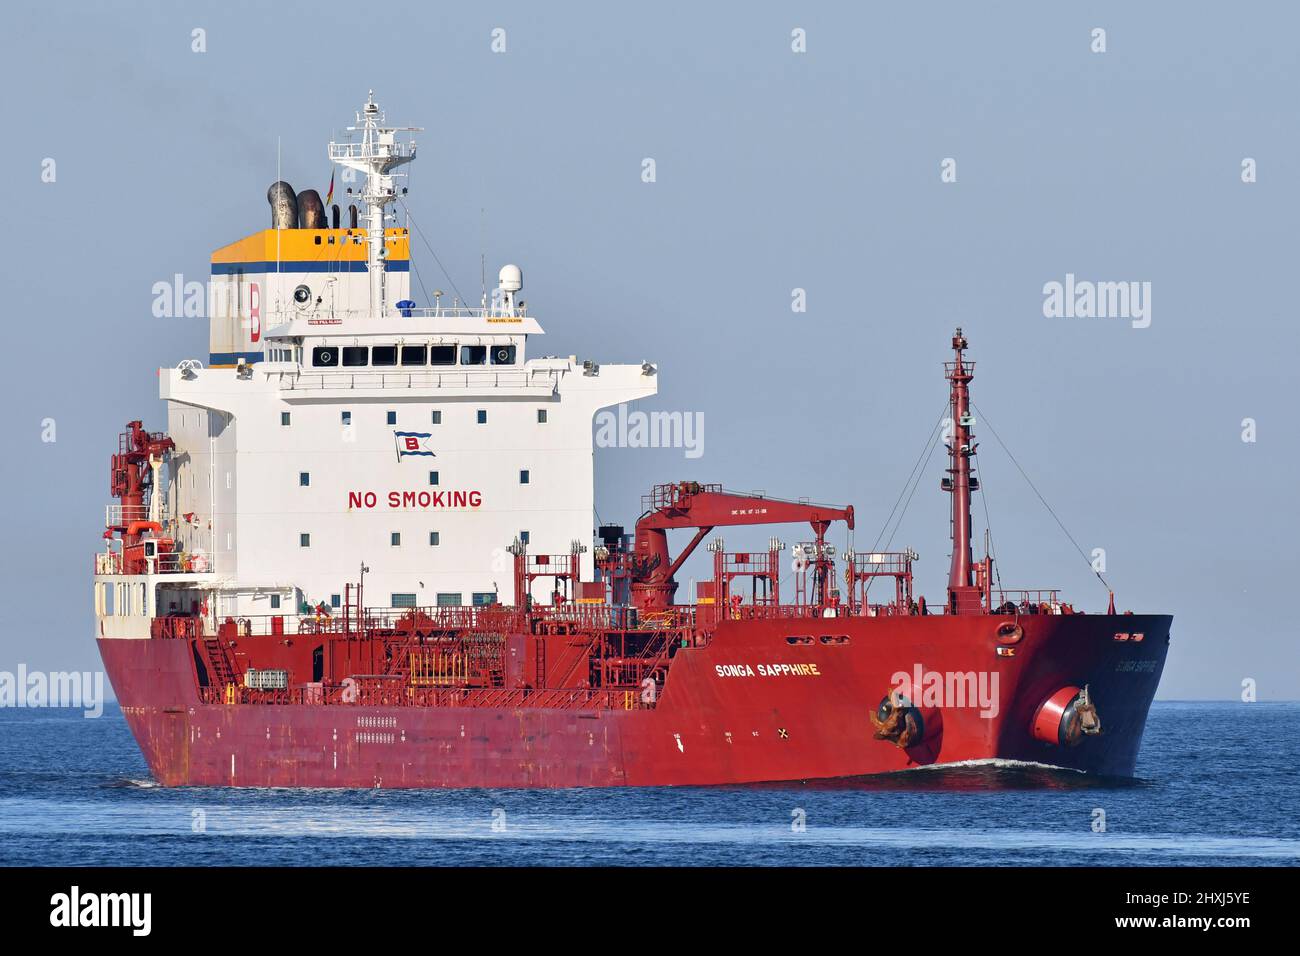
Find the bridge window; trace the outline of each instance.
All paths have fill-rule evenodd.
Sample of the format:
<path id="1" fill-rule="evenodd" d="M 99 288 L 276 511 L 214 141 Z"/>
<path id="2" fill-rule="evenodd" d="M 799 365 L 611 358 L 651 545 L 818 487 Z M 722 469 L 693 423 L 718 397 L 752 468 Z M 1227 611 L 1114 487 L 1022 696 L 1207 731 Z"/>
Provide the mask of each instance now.
<path id="1" fill-rule="evenodd" d="M 455 606 L 460 606 L 462 603 L 462 595 L 458 592 L 441 592 L 437 594 L 437 605 L 442 607 Z"/>
<path id="2" fill-rule="evenodd" d="M 313 347 L 312 356 L 312 364 L 316 367 L 337 367 L 339 360 L 339 354 L 338 350 L 330 346 Z"/>
<path id="3" fill-rule="evenodd" d="M 397 350 L 396 346 L 374 346 L 371 350 L 371 364 L 374 366 L 395 366 L 397 363 Z"/>
<path id="4" fill-rule="evenodd" d="M 473 346 L 462 346 L 460 353 L 460 364 L 464 366 L 475 365 L 484 365 L 487 361 L 487 346 L 471 345 Z"/>
<path id="5" fill-rule="evenodd" d="M 474 606 L 479 607 L 494 605 L 497 601 L 497 596 L 495 592 L 474 592 L 472 595 L 472 602 Z"/>
<path id="6" fill-rule="evenodd" d="M 456 346 L 454 345 L 434 345 L 429 348 L 429 364 L 437 366 L 456 365 Z"/>
<path id="7" fill-rule="evenodd" d="M 391 607 L 416 607 L 416 595 L 413 593 L 391 593 Z"/>
<path id="8" fill-rule="evenodd" d="M 400 354 L 402 366 L 425 366 L 427 359 L 427 348 L 423 345 L 403 345 Z"/>
<path id="9" fill-rule="evenodd" d="M 514 364 L 516 356 L 516 345 L 500 345 L 493 348 L 492 357 L 492 364 Z"/>
<path id="10" fill-rule="evenodd" d="M 352 346 L 342 348 L 342 364 L 347 367 L 361 367 L 368 365 L 368 355 L 369 351 L 368 347 L 362 346 Z"/>

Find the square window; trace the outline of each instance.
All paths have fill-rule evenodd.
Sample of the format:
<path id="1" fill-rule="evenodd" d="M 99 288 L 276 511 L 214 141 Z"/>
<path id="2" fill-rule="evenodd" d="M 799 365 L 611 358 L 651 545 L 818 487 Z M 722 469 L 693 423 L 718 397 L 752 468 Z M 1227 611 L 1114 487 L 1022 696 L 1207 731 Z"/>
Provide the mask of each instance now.
<path id="1" fill-rule="evenodd" d="M 387 425 L 395 425 L 397 422 L 397 412 L 390 410 L 386 412 Z"/>
<path id="2" fill-rule="evenodd" d="M 280 417 L 281 426 L 289 426 L 291 421 L 291 413 L 287 411 L 282 411 Z"/>
<path id="3" fill-rule="evenodd" d="M 351 424 L 351 411 L 341 411 L 341 420 L 342 424 L 346 426 Z"/>
<path id="4" fill-rule="evenodd" d="M 474 592 L 472 595 L 472 604 L 477 607 L 489 606 L 497 603 L 497 596 L 495 592 Z"/>
<path id="5" fill-rule="evenodd" d="M 429 471 L 429 485 L 439 485 L 439 471 Z"/>
<path id="6" fill-rule="evenodd" d="M 422 345 L 411 346 L 409 345 L 403 345 L 400 350 L 400 361 L 402 366 L 422 366 L 426 364 L 427 360 L 427 348 Z"/>
<path id="7" fill-rule="evenodd" d="M 433 410 L 431 414 L 431 424 L 437 425 L 442 423 L 442 415 L 441 410 Z"/>
<path id="8" fill-rule="evenodd" d="M 400 532 L 392 532 L 390 536 L 390 544 L 393 546 L 400 546 L 401 542 L 401 536 Z"/>
<path id="9" fill-rule="evenodd" d="M 547 409 L 537 409 L 537 423 L 547 423 Z"/>
<path id="10" fill-rule="evenodd" d="M 397 362 L 397 346 L 373 346 L 371 350 L 371 366 L 396 366 Z"/>
<path id="11" fill-rule="evenodd" d="M 369 348 L 365 346 L 353 346 L 342 348 L 342 365 L 349 367 L 365 367 L 368 363 Z"/>
<path id="12" fill-rule="evenodd" d="M 458 592 L 453 593 L 449 592 L 441 592 L 437 594 L 437 602 L 438 606 L 460 606 L 462 602 L 462 595 Z"/>
<path id="13" fill-rule="evenodd" d="M 341 596 L 338 594 L 331 594 L 330 599 L 330 606 L 333 608 L 341 608 Z"/>
<path id="14" fill-rule="evenodd" d="M 299 486 L 306 487 L 310 485 L 310 476 L 308 472 L 301 472 L 299 475 Z"/>
<path id="15" fill-rule="evenodd" d="M 487 424 L 487 410 L 479 409 L 476 413 L 476 419 L 478 424 Z"/>
<path id="16" fill-rule="evenodd" d="M 431 531 L 429 534 L 429 542 L 430 546 L 438 546 L 440 543 L 440 533 L 437 531 Z"/>
<path id="17" fill-rule="evenodd" d="M 437 366 L 456 365 L 457 346 L 453 345 L 435 345 L 430 347 L 429 352 L 429 364 Z"/>
<path id="18" fill-rule="evenodd" d="M 521 484 L 528 484 L 530 480 L 530 475 L 529 471 L 525 469 L 519 472 L 519 479 Z"/>
<path id="19" fill-rule="evenodd" d="M 460 363 L 463 366 L 476 365 L 485 365 L 487 362 L 487 346 L 462 346 L 460 354 Z"/>
<path id="20" fill-rule="evenodd" d="M 300 533 L 300 547 L 307 548 L 305 547 L 310 547 L 310 533 Z"/>
<path id="21" fill-rule="evenodd" d="M 526 529 L 520 532 L 520 539 L 521 543 L 526 545 L 529 544 L 530 538 L 529 533 Z"/>
<path id="22" fill-rule="evenodd" d="M 278 594 L 272 594 L 270 597 L 270 605 L 271 609 L 280 609 L 281 605 L 281 596 Z"/>
<path id="23" fill-rule="evenodd" d="M 416 607 L 416 595 L 413 593 L 392 593 L 390 607 Z"/>

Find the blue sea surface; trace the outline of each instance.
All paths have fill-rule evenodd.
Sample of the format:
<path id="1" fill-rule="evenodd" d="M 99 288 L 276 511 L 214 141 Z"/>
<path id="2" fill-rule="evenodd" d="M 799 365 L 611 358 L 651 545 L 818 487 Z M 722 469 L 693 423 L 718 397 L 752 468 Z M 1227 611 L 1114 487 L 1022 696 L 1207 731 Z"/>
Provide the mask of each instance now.
<path id="1" fill-rule="evenodd" d="M 1297 865 L 1300 861 L 1300 703 L 1156 702 L 1148 724 L 1135 781 L 1114 781 L 1030 765 L 978 764 L 922 769 L 838 783 L 737 788 L 669 788 L 542 791 L 377 791 L 163 788 L 155 784 L 117 706 L 109 705 L 100 719 L 84 719 L 79 711 L 0 709 L 0 864 L 11 865 L 998 865 Z"/>

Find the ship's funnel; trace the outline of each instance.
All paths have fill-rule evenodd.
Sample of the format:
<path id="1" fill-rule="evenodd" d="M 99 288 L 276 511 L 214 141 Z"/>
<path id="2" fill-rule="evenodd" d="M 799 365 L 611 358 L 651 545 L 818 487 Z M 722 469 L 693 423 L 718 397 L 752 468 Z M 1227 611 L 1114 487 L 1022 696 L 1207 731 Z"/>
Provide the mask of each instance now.
<path id="1" fill-rule="evenodd" d="M 267 193 L 267 197 L 272 209 L 272 228 L 277 230 L 297 228 L 298 215 L 298 200 L 291 185 L 284 181 L 277 181 L 270 186 Z"/>
<path id="2" fill-rule="evenodd" d="M 313 189 L 307 189 L 297 195 L 298 221 L 298 227 L 305 229 L 323 229 L 328 227 L 326 212 L 319 193 Z"/>

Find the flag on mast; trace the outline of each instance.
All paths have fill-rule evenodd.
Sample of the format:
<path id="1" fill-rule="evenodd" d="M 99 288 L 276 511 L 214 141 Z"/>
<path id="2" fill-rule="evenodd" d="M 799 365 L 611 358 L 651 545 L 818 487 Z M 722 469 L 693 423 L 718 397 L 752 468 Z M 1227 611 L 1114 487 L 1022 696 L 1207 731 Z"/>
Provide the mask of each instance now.
<path id="1" fill-rule="evenodd" d="M 334 190 L 334 170 L 331 173 L 331 178 L 324 205 L 328 208 L 331 203 Z"/>

